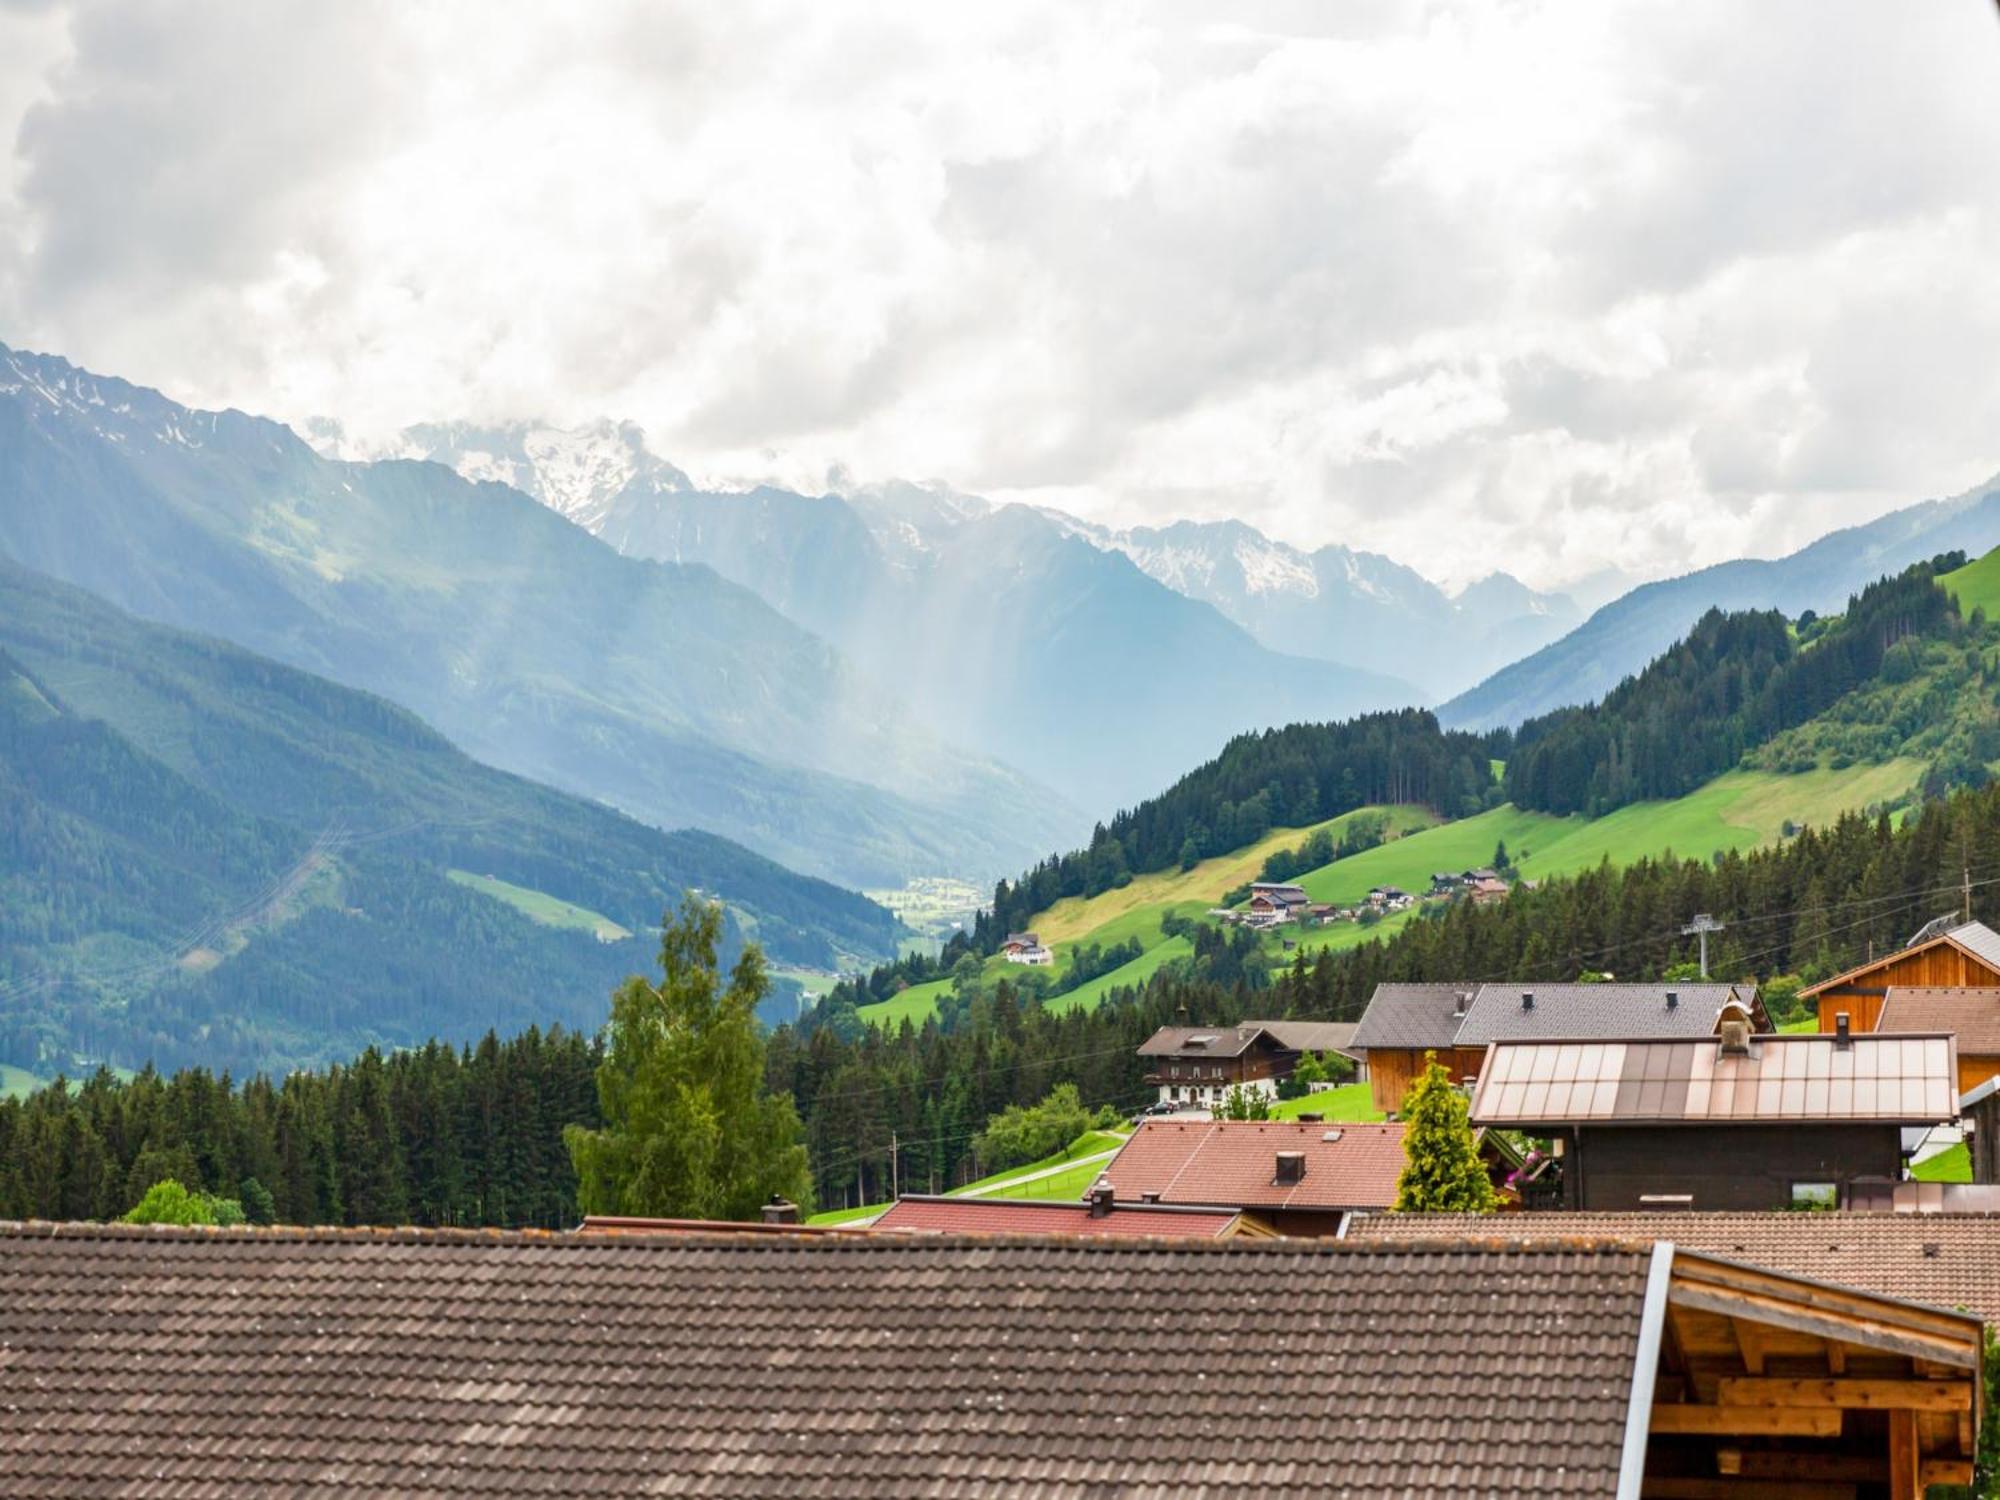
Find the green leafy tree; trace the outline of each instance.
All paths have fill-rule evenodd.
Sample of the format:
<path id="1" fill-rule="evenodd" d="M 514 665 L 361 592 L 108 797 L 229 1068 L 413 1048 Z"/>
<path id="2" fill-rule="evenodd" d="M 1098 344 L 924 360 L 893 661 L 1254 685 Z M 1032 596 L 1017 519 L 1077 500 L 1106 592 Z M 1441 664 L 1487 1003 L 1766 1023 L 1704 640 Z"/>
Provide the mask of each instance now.
<path id="1" fill-rule="evenodd" d="M 1073 1083 L 1062 1083 L 1050 1091 L 1039 1103 L 1026 1107 L 1010 1105 L 994 1116 L 978 1139 L 978 1160 L 990 1173 L 1049 1156 L 1071 1144 L 1095 1123 Z"/>
<path id="2" fill-rule="evenodd" d="M 1395 1212 L 1487 1212 L 1497 1207 L 1496 1195 L 1479 1156 L 1469 1122 L 1467 1101 L 1432 1053 L 1427 1053 L 1425 1073 L 1407 1094 L 1404 1102 L 1406 1163 L 1398 1183 Z"/>
<path id="3" fill-rule="evenodd" d="M 214 1225 L 225 1226 L 244 1223 L 242 1206 L 235 1200 L 218 1198 L 202 1192 L 191 1192 L 180 1181 L 170 1178 L 154 1183 L 138 1204 L 123 1216 L 123 1222 L 141 1225 Z"/>
<path id="4" fill-rule="evenodd" d="M 1260 1091 L 1247 1091 L 1238 1085 L 1231 1088 L 1223 1103 L 1215 1107 L 1212 1112 L 1215 1118 L 1223 1120 L 1266 1120 L 1270 1118 L 1270 1102 L 1268 1097 Z"/>
<path id="5" fill-rule="evenodd" d="M 759 947 L 747 944 L 725 987 L 716 960 L 723 919 L 719 907 L 691 896 L 662 925 L 660 982 L 634 975 L 614 993 L 606 1056 L 596 1073 L 604 1128 L 569 1127 L 564 1134 L 579 1182 L 578 1197 L 585 1212 L 723 1219 L 750 1218 L 774 1195 L 810 1208 L 811 1181 L 801 1125 L 789 1095 L 771 1093 L 764 1084 L 765 1046 L 753 1013 L 769 986 Z"/>

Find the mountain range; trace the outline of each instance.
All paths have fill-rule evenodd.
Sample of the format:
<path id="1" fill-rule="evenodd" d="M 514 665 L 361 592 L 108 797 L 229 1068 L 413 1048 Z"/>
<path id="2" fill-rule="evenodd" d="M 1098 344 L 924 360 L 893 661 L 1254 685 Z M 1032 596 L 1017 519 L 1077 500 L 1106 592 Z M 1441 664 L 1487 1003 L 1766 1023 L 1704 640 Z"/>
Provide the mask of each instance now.
<path id="1" fill-rule="evenodd" d="M 0 349 L 0 556 L 80 586 L 139 616 L 216 635 L 287 663 L 400 702 L 480 760 L 610 803 L 660 827 L 697 826 L 734 838 L 795 868 L 853 885 L 897 884 L 913 873 L 1004 870 L 1076 828 L 1081 816 L 1058 795 L 988 758 L 951 745 L 833 647 L 708 567 L 625 557 L 506 484 L 469 481 L 440 463 L 329 461 L 280 424 L 235 412 L 194 412 L 152 391 L 86 373 L 60 359 Z"/>

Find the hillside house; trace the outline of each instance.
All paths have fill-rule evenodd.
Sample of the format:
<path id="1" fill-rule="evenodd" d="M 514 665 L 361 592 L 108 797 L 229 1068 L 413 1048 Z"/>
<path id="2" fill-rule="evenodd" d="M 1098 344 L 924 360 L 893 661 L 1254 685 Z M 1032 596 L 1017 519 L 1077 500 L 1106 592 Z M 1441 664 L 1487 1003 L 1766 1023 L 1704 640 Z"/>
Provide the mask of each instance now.
<path id="1" fill-rule="evenodd" d="M 1505 900 L 1510 893 L 1511 888 L 1505 881 L 1493 876 L 1485 876 L 1467 883 L 1463 888 L 1465 892 L 1475 904 L 1484 905 Z"/>
<path id="2" fill-rule="evenodd" d="M 1048 966 L 1053 964 L 1054 958 L 1053 952 L 1039 941 L 1037 934 L 1030 932 L 1009 934 L 1001 948 L 1002 954 L 1008 962 L 1032 966 Z"/>
<path id="3" fill-rule="evenodd" d="M 1408 892 L 1391 885 L 1374 887 L 1366 894 L 1365 905 L 1384 914 L 1409 909 L 1414 903 L 1414 899 Z"/>
<path id="4" fill-rule="evenodd" d="M 1278 1081 L 1289 1075 L 1299 1056 L 1298 1049 L 1287 1047 L 1261 1025 L 1245 1023 L 1229 1027 L 1164 1026 L 1138 1048 L 1138 1054 L 1151 1064 L 1145 1082 L 1158 1089 L 1158 1101 L 1198 1108 L 1222 1104 L 1233 1088 L 1275 1099 Z"/>
<path id="5" fill-rule="evenodd" d="M 259 1500 L 302 1493 L 627 1494 L 647 1487 L 730 1496 L 976 1491 L 997 1500 L 1086 1490 L 1162 1496 L 1227 1486 L 1240 1494 L 1531 1497 L 1716 1493 L 1719 1473 L 1865 1474 L 1894 1500 L 1915 1500 L 1923 1481 L 1966 1482 L 1979 1432 L 1979 1319 L 1739 1265 L 1671 1245 L 1142 1239 L 874 1233 L 613 1235 L 401 1229 L 221 1230 L 105 1225 L 0 1225 L 0 1303 L 10 1357 L 0 1364 L 0 1442 L 13 1492 L 54 1495 L 218 1492 Z M 229 1290 L 189 1317 L 190 1287 Z M 1306 1414 L 1269 1442 L 1274 1411 Z"/>
<path id="6" fill-rule="evenodd" d="M 1349 1045 L 1366 1056 L 1373 1103 L 1387 1114 L 1399 1111 L 1409 1087 L 1422 1075 L 1427 1051 L 1462 1085 L 1479 1076 L 1489 1044 L 1501 1040 L 1564 1039 L 1692 1038 L 1713 1035 L 1730 1006 L 1739 1007 L 1756 1033 L 1774 1029 L 1754 989 L 1720 984 L 1458 984 L 1378 984 Z"/>
<path id="7" fill-rule="evenodd" d="M 1392 1207 L 1404 1159 L 1402 1125 L 1394 1124 L 1152 1120 L 1142 1123 L 1101 1174 L 1097 1186 L 1110 1188 L 1118 1201 L 1236 1209 L 1252 1213 L 1285 1236 L 1338 1235 L 1347 1213 Z"/>
<path id="8" fill-rule="evenodd" d="M 1469 1105 L 1473 1124 L 1553 1138 L 1561 1167 L 1561 1207 L 1590 1211 L 1820 1208 L 1847 1204 L 1857 1181 L 1892 1182 L 1902 1176 L 1902 1131 L 1957 1120 L 1956 1068 L 1949 1036 L 1756 1034 L 1741 1015 L 1730 1017 L 1713 1038 L 1682 1039 L 1494 1041 Z"/>
<path id="9" fill-rule="evenodd" d="M 1851 1030 L 1858 1032 L 1878 1031 L 1881 1006 L 1891 987 L 1954 988 L 2000 988 L 2000 934 L 1978 921 L 1952 924 L 1942 920 L 1925 925 L 1906 946 L 1802 990 L 1802 998 L 1816 1004 L 1820 1031 L 1830 1033 L 1836 1029 L 1838 1014 L 1847 1013 Z"/>
<path id="10" fill-rule="evenodd" d="M 1252 885 L 1247 911 L 1252 922 L 1272 925 L 1297 920 L 1306 912 L 1310 905 L 1306 892 L 1298 885 L 1255 881 Z"/>
<path id="11" fill-rule="evenodd" d="M 1279 1020 L 1251 1020 L 1244 1023 L 1264 1030 L 1286 1048 L 1300 1054 L 1310 1052 L 1320 1056 L 1337 1055 L 1355 1065 L 1357 1081 L 1366 1077 L 1365 1056 L 1352 1046 L 1356 1023 L 1343 1023 Z"/>

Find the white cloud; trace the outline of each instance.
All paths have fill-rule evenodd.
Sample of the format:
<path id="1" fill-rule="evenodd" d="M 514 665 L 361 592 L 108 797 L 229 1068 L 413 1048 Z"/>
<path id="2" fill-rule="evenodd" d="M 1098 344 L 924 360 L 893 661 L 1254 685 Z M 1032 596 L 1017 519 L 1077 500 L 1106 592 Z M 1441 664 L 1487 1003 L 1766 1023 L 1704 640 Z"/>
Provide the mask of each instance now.
<path id="1" fill-rule="evenodd" d="M 1505 566 L 1541 583 L 1616 565 L 1651 573 L 1787 545 L 1902 501 L 1963 488 L 2000 468 L 1999 300 L 1989 268 L 2000 261 L 2000 27 L 1979 3 L 1610 6 L 1574 0 L 1339 6 L 592 5 L 571 16 L 509 4 L 229 7 L 112 0 L 1 11 L 0 335 L 200 400 L 297 418 L 328 412 L 365 437 L 431 418 L 637 419 L 671 459 L 708 480 L 909 475 L 1121 521 L 1235 514 L 1291 540 L 1381 549 L 1449 580 Z"/>

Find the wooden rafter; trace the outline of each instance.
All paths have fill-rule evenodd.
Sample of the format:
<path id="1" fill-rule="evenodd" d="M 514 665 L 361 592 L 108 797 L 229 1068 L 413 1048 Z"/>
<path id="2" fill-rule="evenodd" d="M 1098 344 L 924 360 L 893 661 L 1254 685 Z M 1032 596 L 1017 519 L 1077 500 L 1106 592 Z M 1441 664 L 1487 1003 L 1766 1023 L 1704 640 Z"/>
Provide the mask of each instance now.
<path id="1" fill-rule="evenodd" d="M 1815 1437 L 1838 1437 L 1842 1429 L 1842 1411 L 1831 1407 L 1819 1408 L 1686 1404 L 1653 1406 L 1650 1431 L 1656 1434 L 1751 1435 Z"/>
<path id="2" fill-rule="evenodd" d="M 1719 1383 L 1717 1401 L 1724 1405 L 1800 1408 L 1878 1409 L 1939 1412 L 1969 1411 L 1972 1403 L 1972 1384 L 1962 1380 L 1886 1379 L 1796 1379 L 1725 1377 Z"/>

